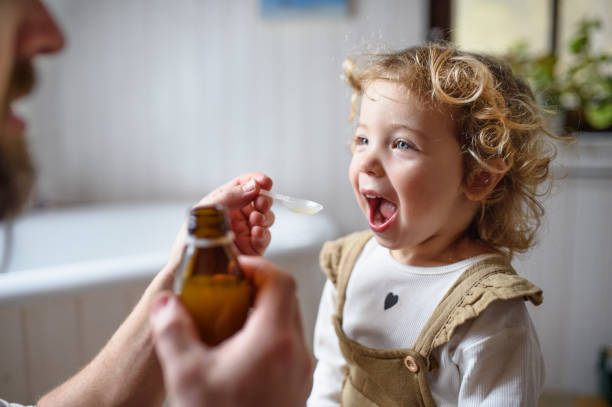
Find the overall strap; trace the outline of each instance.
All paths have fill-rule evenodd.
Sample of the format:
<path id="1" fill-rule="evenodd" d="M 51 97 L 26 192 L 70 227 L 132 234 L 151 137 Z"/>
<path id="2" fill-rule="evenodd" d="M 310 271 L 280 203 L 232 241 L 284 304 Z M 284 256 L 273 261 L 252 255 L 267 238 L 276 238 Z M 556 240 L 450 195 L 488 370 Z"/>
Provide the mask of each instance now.
<path id="1" fill-rule="evenodd" d="M 368 231 L 351 235 L 325 245 L 321 255 L 321 266 L 336 287 L 337 313 L 331 318 L 338 340 L 339 347 L 346 362 L 341 394 L 341 405 L 355 407 L 434 407 L 435 403 L 427 382 L 427 363 L 421 355 L 412 349 L 375 349 L 364 346 L 346 336 L 342 329 L 342 320 L 348 282 L 353 268 L 361 253 L 365 244 L 371 239 L 372 233 Z"/>
<path id="2" fill-rule="evenodd" d="M 456 328 L 468 321 L 475 318 L 487 308 L 493 301 L 520 298 L 529 300 L 538 306 L 542 301 L 542 290 L 525 279 L 517 275 L 505 257 L 498 255 L 486 258 L 472 265 L 462 274 L 444 296 L 421 332 L 413 348 L 426 359 L 430 370 L 436 367 L 431 363 L 431 351 L 449 341 Z"/>
<path id="3" fill-rule="evenodd" d="M 373 233 L 367 229 L 366 231 L 356 232 L 331 242 L 326 242 L 321 251 L 320 258 L 320 266 L 336 288 L 337 316 L 342 320 L 343 313 L 343 309 L 346 298 L 346 289 L 353 267 L 366 243 L 372 238 Z"/>

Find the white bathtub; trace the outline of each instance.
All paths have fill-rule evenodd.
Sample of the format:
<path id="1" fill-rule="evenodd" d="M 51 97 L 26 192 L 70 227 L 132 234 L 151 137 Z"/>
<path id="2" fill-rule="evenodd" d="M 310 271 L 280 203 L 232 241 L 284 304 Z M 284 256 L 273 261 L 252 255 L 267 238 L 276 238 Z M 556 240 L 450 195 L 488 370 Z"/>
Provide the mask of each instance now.
<path id="1" fill-rule="evenodd" d="M 41 395 L 75 372 L 95 355 L 129 312 L 154 274 L 165 264 L 172 243 L 189 205 L 185 203 L 162 203 L 158 204 L 132 204 L 78 207 L 33 212 L 17 220 L 13 226 L 11 255 L 7 273 L 0 274 L 0 397 L 32 404 Z M 295 215 L 275 205 L 276 222 L 272 229 L 272 242 L 265 256 L 295 276 L 309 346 L 311 342 L 318 301 L 324 278 L 318 267 L 318 252 L 323 242 L 337 236 L 337 229 L 333 221 L 323 212 L 314 216 Z M 4 247 L 7 224 L 3 225 L 0 247 Z"/>

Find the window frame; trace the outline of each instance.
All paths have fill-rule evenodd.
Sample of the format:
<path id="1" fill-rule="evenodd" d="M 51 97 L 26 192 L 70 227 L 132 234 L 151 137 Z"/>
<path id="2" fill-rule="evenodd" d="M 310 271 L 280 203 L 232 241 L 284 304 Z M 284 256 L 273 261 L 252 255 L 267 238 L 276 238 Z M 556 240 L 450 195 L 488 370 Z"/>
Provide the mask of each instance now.
<path id="1" fill-rule="evenodd" d="M 451 42 L 451 14 L 452 0 L 429 0 L 429 22 L 428 31 L 426 36 L 428 41 L 439 41 L 441 40 Z M 549 48 L 548 51 L 552 54 L 557 56 L 558 50 L 559 18 L 559 12 L 560 0 L 550 0 L 551 4 L 550 10 L 551 16 L 551 27 Z"/>

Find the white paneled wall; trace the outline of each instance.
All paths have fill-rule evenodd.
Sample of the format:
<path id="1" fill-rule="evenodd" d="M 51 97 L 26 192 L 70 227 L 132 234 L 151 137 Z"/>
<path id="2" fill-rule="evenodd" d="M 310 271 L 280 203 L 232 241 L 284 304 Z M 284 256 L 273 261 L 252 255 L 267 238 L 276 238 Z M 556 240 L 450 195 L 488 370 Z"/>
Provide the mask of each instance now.
<path id="1" fill-rule="evenodd" d="M 95 356 L 137 302 L 150 278 L 146 277 L 112 284 L 101 284 L 97 287 L 69 292 L 58 292 L 41 295 L 39 299 L 25 297 L 11 301 L 0 301 L 0 320 L 2 327 L 0 338 L 0 389 L 3 398 L 22 403 L 34 403 L 44 394 L 77 372 Z"/>
<path id="2" fill-rule="evenodd" d="M 584 394 L 596 394 L 599 389 L 597 370 L 598 353 L 602 346 L 612 344 L 612 295 L 612 204 L 612 134 L 600 137 L 579 136 L 578 144 L 560 149 L 560 162 L 566 166 L 558 175 L 565 173 L 568 177 L 558 182 L 551 198 L 546 201 L 546 218 L 536 247 L 527 254 L 518 258 L 515 264 L 518 272 L 524 275 L 544 290 L 544 302 L 540 307 L 528 307 L 537 329 L 546 364 L 546 385 L 547 389 Z"/>
<path id="3" fill-rule="evenodd" d="M 63 53 L 40 64 L 42 81 L 35 97 L 25 106 L 34 122 L 31 127 L 32 143 L 40 169 L 37 201 L 49 204 L 158 198 L 196 198 L 228 179 L 243 172 L 261 170 L 272 176 L 279 191 L 322 201 L 345 231 L 364 225 L 347 182 L 349 156 L 347 145 L 353 127 L 348 121 L 350 91 L 339 78 L 344 57 L 384 46 L 393 48 L 406 47 L 421 42 L 426 31 L 426 0 L 353 1 L 353 13 L 345 17 L 261 18 L 258 0 L 129 0 L 49 0 L 49 4 L 67 34 L 69 44 Z"/>

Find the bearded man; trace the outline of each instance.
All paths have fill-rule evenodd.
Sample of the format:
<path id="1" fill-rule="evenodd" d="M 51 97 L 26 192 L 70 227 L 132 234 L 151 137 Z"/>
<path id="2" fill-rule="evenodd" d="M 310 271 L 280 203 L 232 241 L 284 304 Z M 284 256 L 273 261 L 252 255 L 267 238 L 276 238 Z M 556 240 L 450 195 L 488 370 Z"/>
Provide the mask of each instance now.
<path id="1" fill-rule="evenodd" d="M 64 39 L 61 32 L 42 4 L 35 2 L 19 0 L 1 0 L 0 5 L 0 172 L 0 219 L 15 216 L 25 203 L 32 187 L 34 171 L 26 145 L 25 133 L 26 123 L 14 113 L 12 105 L 18 99 L 30 93 L 34 86 L 35 78 L 32 62 L 35 56 L 40 54 L 57 52 L 63 47 Z"/>

